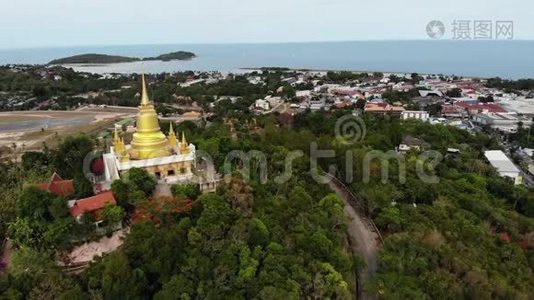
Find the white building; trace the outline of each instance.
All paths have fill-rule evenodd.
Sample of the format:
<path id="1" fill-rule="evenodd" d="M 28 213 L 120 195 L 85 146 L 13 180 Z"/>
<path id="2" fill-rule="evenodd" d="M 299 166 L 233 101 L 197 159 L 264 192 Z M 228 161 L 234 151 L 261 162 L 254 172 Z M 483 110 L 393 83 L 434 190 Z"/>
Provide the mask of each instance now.
<path id="1" fill-rule="evenodd" d="M 532 123 L 531 119 L 527 119 L 519 118 L 516 114 L 498 113 L 483 113 L 479 114 L 473 115 L 473 122 L 474 122 L 480 125 L 490 126 L 492 128 L 499 130 L 503 132 L 513 133 L 517 132 L 518 124 L 520 122 L 522 122 L 524 127 L 529 127 Z"/>
<path id="2" fill-rule="evenodd" d="M 433 96 L 438 97 L 442 97 L 444 96 L 442 92 L 437 90 L 419 90 L 419 93 L 421 97 Z"/>
<path id="3" fill-rule="evenodd" d="M 268 110 L 270 109 L 270 105 L 269 102 L 263 99 L 259 99 L 255 101 L 255 108 L 258 108 L 264 110 Z"/>
<path id="4" fill-rule="evenodd" d="M 299 98 L 304 98 L 311 97 L 311 90 L 303 90 L 301 91 L 296 91 L 296 97 Z"/>
<path id="5" fill-rule="evenodd" d="M 489 151 L 485 151 L 485 157 L 489 162 L 497 171 L 501 177 L 507 177 L 512 179 L 516 185 L 522 184 L 521 172 L 509 158 L 502 151 L 498 150 L 493 150 Z"/>
<path id="6" fill-rule="evenodd" d="M 269 103 L 270 107 L 275 107 L 282 103 L 282 99 L 283 98 L 279 97 L 268 96 L 264 99 Z"/>
<path id="7" fill-rule="evenodd" d="M 404 111 L 401 113 L 401 117 L 403 120 L 410 119 L 416 119 L 424 121 L 426 121 L 428 120 L 430 116 L 428 112 L 424 111 Z"/>

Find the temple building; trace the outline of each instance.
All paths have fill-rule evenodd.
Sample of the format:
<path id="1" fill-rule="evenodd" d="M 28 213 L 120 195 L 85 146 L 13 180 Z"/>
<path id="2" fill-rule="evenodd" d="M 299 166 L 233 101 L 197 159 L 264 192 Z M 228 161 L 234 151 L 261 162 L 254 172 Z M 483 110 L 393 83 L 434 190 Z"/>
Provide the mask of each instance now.
<path id="1" fill-rule="evenodd" d="M 110 152 L 103 155 L 105 179 L 108 186 L 115 180 L 120 179 L 130 168 L 140 168 L 144 169 L 157 178 L 160 183 L 177 184 L 185 184 L 198 183 L 202 192 L 210 192 L 216 190 L 216 174 L 210 174 L 197 170 L 196 151 L 195 145 L 188 143 L 184 133 L 178 138 L 171 123 L 168 135 L 166 137 L 161 130 L 157 114 L 149 98 L 144 75 L 142 75 L 142 84 L 141 101 L 136 121 L 136 131 L 130 144 L 126 145 L 119 132 L 115 129 L 112 148 L 110 146 Z"/>

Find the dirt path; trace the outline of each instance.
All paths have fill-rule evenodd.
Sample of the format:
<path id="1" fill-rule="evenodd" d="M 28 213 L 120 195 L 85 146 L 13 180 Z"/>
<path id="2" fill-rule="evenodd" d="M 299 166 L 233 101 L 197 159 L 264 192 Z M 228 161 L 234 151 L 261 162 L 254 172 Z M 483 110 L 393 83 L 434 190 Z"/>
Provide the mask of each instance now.
<path id="1" fill-rule="evenodd" d="M 4 249 L 0 249 L 0 259 L 0 264 L 1 266 L 6 268 L 7 269 L 11 263 L 12 253 L 13 255 L 13 249 L 12 244 L 10 240 L 7 240 L 4 245 Z M 0 268 L 0 271 L 2 271 L 2 268 Z M 0 244 L 1 246 L 1 241 Z"/>
<path id="2" fill-rule="evenodd" d="M 172 197 L 172 193 L 170 187 L 170 185 L 165 183 L 158 183 L 153 193 L 153 197 L 157 198 L 160 197 Z"/>
<path id="3" fill-rule="evenodd" d="M 350 221 L 348 225 L 348 234 L 353 253 L 363 259 L 366 265 L 365 268 L 358 272 L 358 299 L 375 299 L 375 295 L 368 295 L 363 291 L 363 287 L 369 280 L 376 271 L 377 267 L 377 254 L 380 238 L 376 231 L 364 215 L 358 212 L 356 200 L 347 188 L 335 180 L 332 180 L 329 184 L 330 188 L 343 200 L 345 204 L 344 211 Z"/>

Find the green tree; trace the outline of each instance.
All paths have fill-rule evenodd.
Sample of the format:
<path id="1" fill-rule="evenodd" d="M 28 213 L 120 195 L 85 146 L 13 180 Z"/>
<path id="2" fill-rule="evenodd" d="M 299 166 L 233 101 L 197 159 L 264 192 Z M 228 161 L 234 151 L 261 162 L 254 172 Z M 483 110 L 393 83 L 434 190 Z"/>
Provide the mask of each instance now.
<path id="1" fill-rule="evenodd" d="M 195 287 L 194 283 L 183 274 L 179 274 L 172 277 L 170 281 L 164 284 L 162 290 L 157 293 L 154 298 L 156 300 L 165 300 L 169 299 L 180 300 L 185 300 L 194 299 L 193 295 L 195 294 Z"/>
<path id="2" fill-rule="evenodd" d="M 258 218 L 254 218 L 250 221 L 249 230 L 249 239 L 248 241 L 251 246 L 267 246 L 267 245 L 270 241 L 270 233 L 268 229 L 264 223 L 259 219 Z"/>
<path id="3" fill-rule="evenodd" d="M 52 160 L 55 170 L 64 178 L 74 178 L 78 174 L 83 173 L 84 167 L 84 160 L 88 153 L 93 150 L 94 146 L 93 140 L 87 136 L 83 135 L 77 136 L 68 136 L 52 153 Z"/>
<path id="4" fill-rule="evenodd" d="M 130 187 L 124 181 L 120 180 L 114 180 L 111 186 L 111 189 L 113 194 L 116 199 L 118 205 L 124 208 L 127 208 L 130 203 L 129 202 L 129 197 Z"/>
<path id="5" fill-rule="evenodd" d="M 155 177 L 149 174 L 146 170 L 139 168 L 131 168 L 128 172 L 127 179 L 126 183 L 134 185 L 135 189 L 140 190 L 144 192 L 146 196 L 150 196 L 154 190 L 156 186 L 157 182 Z"/>
<path id="6" fill-rule="evenodd" d="M 60 197 L 56 197 L 52 199 L 48 209 L 52 217 L 57 220 L 68 216 L 69 212 L 66 200 Z"/>
<path id="7" fill-rule="evenodd" d="M 52 219 L 48 209 L 52 202 L 55 196 L 45 191 L 43 191 L 35 187 L 29 187 L 24 189 L 17 202 L 17 215 L 24 218 L 27 217 L 36 220 L 42 220 L 44 221 Z"/>
<path id="8" fill-rule="evenodd" d="M 91 182 L 84 176 L 80 173 L 77 173 L 74 178 L 73 180 L 75 192 L 75 197 L 78 199 L 86 198 L 94 195 L 93 187 Z"/>
<path id="9" fill-rule="evenodd" d="M 173 196 L 176 197 L 183 198 L 187 198 L 192 200 L 196 200 L 200 194 L 200 190 L 198 185 L 192 184 L 188 184 L 184 185 L 175 185 L 171 186 L 171 191 Z"/>
<path id="10" fill-rule="evenodd" d="M 123 211 L 122 207 L 110 204 L 106 204 L 103 209 L 102 212 L 102 217 L 105 223 L 111 228 L 115 226 L 123 220 L 125 216 L 124 209 Z"/>
<path id="11" fill-rule="evenodd" d="M 23 169 L 27 171 L 32 170 L 40 170 L 47 167 L 49 163 L 49 159 L 48 153 L 38 152 L 28 151 L 30 152 L 25 152 L 22 156 L 22 165 Z"/>

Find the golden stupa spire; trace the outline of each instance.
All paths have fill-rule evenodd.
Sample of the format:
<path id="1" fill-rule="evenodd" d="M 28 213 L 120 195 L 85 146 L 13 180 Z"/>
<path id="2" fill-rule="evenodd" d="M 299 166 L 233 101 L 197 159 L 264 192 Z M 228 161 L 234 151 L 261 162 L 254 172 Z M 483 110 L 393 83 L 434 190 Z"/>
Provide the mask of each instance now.
<path id="1" fill-rule="evenodd" d="M 144 74 L 142 74 L 142 86 L 141 101 L 136 121 L 136 133 L 134 133 L 131 145 L 130 154 L 131 159 L 136 160 L 148 159 L 168 156 L 172 154 L 168 146 L 168 142 L 165 135 L 161 132 L 158 117 L 153 105 L 150 102 L 148 95 Z"/>
<path id="2" fill-rule="evenodd" d="M 187 141 L 185 137 L 185 133 L 183 131 L 182 133 L 182 139 L 180 145 L 180 153 L 183 154 L 188 154 L 190 152 L 189 149 Z"/>
<path id="3" fill-rule="evenodd" d="M 115 153 L 120 157 L 124 156 L 125 148 L 124 141 L 122 137 L 120 137 L 117 127 L 115 127 L 113 143 L 114 149 L 115 149 Z"/>
<path id="4" fill-rule="evenodd" d="M 114 132 L 114 143 L 116 143 L 120 141 L 119 135 L 117 127 L 115 127 Z"/>
<path id="5" fill-rule="evenodd" d="M 178 143 L 174 129 L 171 121 L 170 125 L 168 137 L 169 145 L 171 145 L 173 147 L 177 146 Z"/>
<path id="6" fill-rule="evenodd" d="M 145 79 L 144 72 L 141 77 L 142 77 L 142 86 L 141 101 L 141 105 L 144 106 L 148 105 L 150 104 L 150 100 L 148 96 L 148 93 Z"/>

